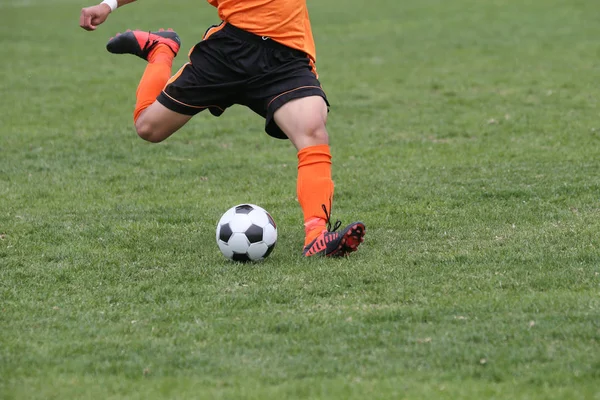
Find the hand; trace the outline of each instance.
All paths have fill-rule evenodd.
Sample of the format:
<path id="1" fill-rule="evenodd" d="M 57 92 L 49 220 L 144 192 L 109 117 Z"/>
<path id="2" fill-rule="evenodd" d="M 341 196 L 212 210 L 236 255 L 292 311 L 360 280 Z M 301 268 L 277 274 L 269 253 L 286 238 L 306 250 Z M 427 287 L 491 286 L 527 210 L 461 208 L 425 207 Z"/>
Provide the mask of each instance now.
<path id="1" fill-rule="evenodd" d="M 80 27 L 88 31 L 92 31 L 96 29 L 98 25 L 102 24 L 106 20 L 108 16 L 111 12 L 111 8 L 106 4 L 101 3 L 95 6 L 84 8 L 81 10 L 80 23 Z"/>

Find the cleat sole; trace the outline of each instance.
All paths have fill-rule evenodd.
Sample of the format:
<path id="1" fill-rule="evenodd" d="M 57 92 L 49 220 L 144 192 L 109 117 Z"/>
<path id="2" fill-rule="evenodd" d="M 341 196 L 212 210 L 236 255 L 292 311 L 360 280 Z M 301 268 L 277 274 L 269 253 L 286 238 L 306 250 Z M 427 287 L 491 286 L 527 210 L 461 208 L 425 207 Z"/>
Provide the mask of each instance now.
<path id="1" fill-rule="evenodd" d="M 365 226 L 362 222 L 358 222 L 353 225 L 344 233 L 339 245 L 337 249 L 327 255 L 327 256 L 332 257 L 343 257 L 357 250 L 359 245 L 364 241 L 364 237 L 366 230 Z"/>

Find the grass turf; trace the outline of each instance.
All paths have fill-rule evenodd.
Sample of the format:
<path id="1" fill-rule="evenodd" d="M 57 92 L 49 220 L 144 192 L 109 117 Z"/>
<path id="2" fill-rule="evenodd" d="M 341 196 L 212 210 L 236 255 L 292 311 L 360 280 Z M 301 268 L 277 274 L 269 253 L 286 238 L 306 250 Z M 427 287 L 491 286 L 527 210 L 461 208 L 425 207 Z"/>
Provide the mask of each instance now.
<path id="1" fill-rule="evenodd" d="M 320 76 L 332 104 L 330 119 L 336 188 L 334 218 L 365 221 L 369 232 L 359 252 L 344 260 L 303 259 L 301 213 L 295 199 L 295 152 L 289 143 L 266 137 L 261 119 L 239 106 L 218 119 L 204 113 L 163 144 L 151 145 L 137 138 L 130 123 L 135 90 L 143 65 L 138 58 L 111 56 L 103 50 L 107 37 L 129 28 L 175 27 L 188 49 L 216 19 L 215 11 L 203 2 L 146 0 L 119 10 L 94 34 L 76 27 L 82 1 L 4 0 L 0 5 L 0 41 L 3 57 L 0 80 L 0 398 L 341 398 L 486 398 L 527 399 L 600 398 L 600 257 L 598 238 L 600 231 L 600 127 L 597 116 L 599 8 L 594 2 L 549 0 L 369 1 L 323 1 L 309 3 L 318 48 Z M 239 202 L 254 202 L 270 211 L 279 225 L 279 244 L 265 263 L 244 266 L 225 261 L 214 243 L 215 224 L 222 212 Z"/>

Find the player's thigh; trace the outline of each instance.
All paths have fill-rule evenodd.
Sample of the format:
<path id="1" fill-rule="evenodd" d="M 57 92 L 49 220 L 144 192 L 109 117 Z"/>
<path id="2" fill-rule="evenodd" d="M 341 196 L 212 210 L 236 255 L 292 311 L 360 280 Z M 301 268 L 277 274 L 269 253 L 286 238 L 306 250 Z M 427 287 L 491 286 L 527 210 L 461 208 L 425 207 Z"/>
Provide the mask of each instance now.
<path id="1" fill-rule="evenodd" d="M 191 115 L 182 114 L 171 110 L 160 103 L 160 102 L 156 101 L 140 114 L 135 123 L 136 130 L 139 136 L 148 141 L 153 142 L 159 142 L 166 139 L 186 124 L 192 117 Z"/>
<path id="2" fill-rule="evenodd" d="M 328 143 L 328 137 L 326 129 L 326 125 L 328 112 L 328 107 L 324 97 L 317 95 L 312 95 L 305 97 L 300 97 L 289 100 L 278 108 L 273 114 L 273 118 L 278 127 L 280 128 L 298 149 L 310 146 Z"/>
<path id="3" fill-rule="evenodd" d="M 228 46 L 227 38 L 222 31 L 216 31 L 193 47 L 189 55 L 190 60 L 170 79 L 162 92 L 158 95 L 157 100 L 146 112 L 140 120 L 140 129 L 152 139 L 163 140 L 182 126 L 193 116 L 207 109 L 215 116 L 219 116 L 230 106 L 234 103 L 232 99 L 241 91 L 239 80 L 235 72 L 227 66 L 228 54 L 234 54 L 239 49 Z"/>
<path id="4" fill-rule="evenodd" d="M 277 138 L 289 138 L 298 149 L 308 146 L 327 143 L 328 139 L 325 125 L 327 120 L 328 106 L 327 98 L 309 59 L 305 54 L 287 49 L 272 54 L 267 53 L 267 65 L 272 63 L 278 67 L 271 69 L 259 79 L 253 82 L 247 95 L 251 101 L 250 106 L 254 111 L 264 116 L 266 120 L 265 129 L 268 134 Z"/>

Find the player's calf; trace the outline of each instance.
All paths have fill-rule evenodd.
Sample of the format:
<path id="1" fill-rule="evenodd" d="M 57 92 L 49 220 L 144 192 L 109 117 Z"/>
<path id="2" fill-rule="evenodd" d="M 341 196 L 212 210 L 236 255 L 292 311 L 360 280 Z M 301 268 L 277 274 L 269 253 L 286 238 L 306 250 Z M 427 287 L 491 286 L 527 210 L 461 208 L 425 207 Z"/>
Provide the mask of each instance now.
<path id="1" fill-rule="evenodd" d="M 154 143 L 162 142 L 178 130 L 190 120 L 192 116 L 181 114 L 167 108 L 156 100 L 151 105 L 142 111 L 135 121 L 135 127 L 138 134 L 144 140 Z"/>

